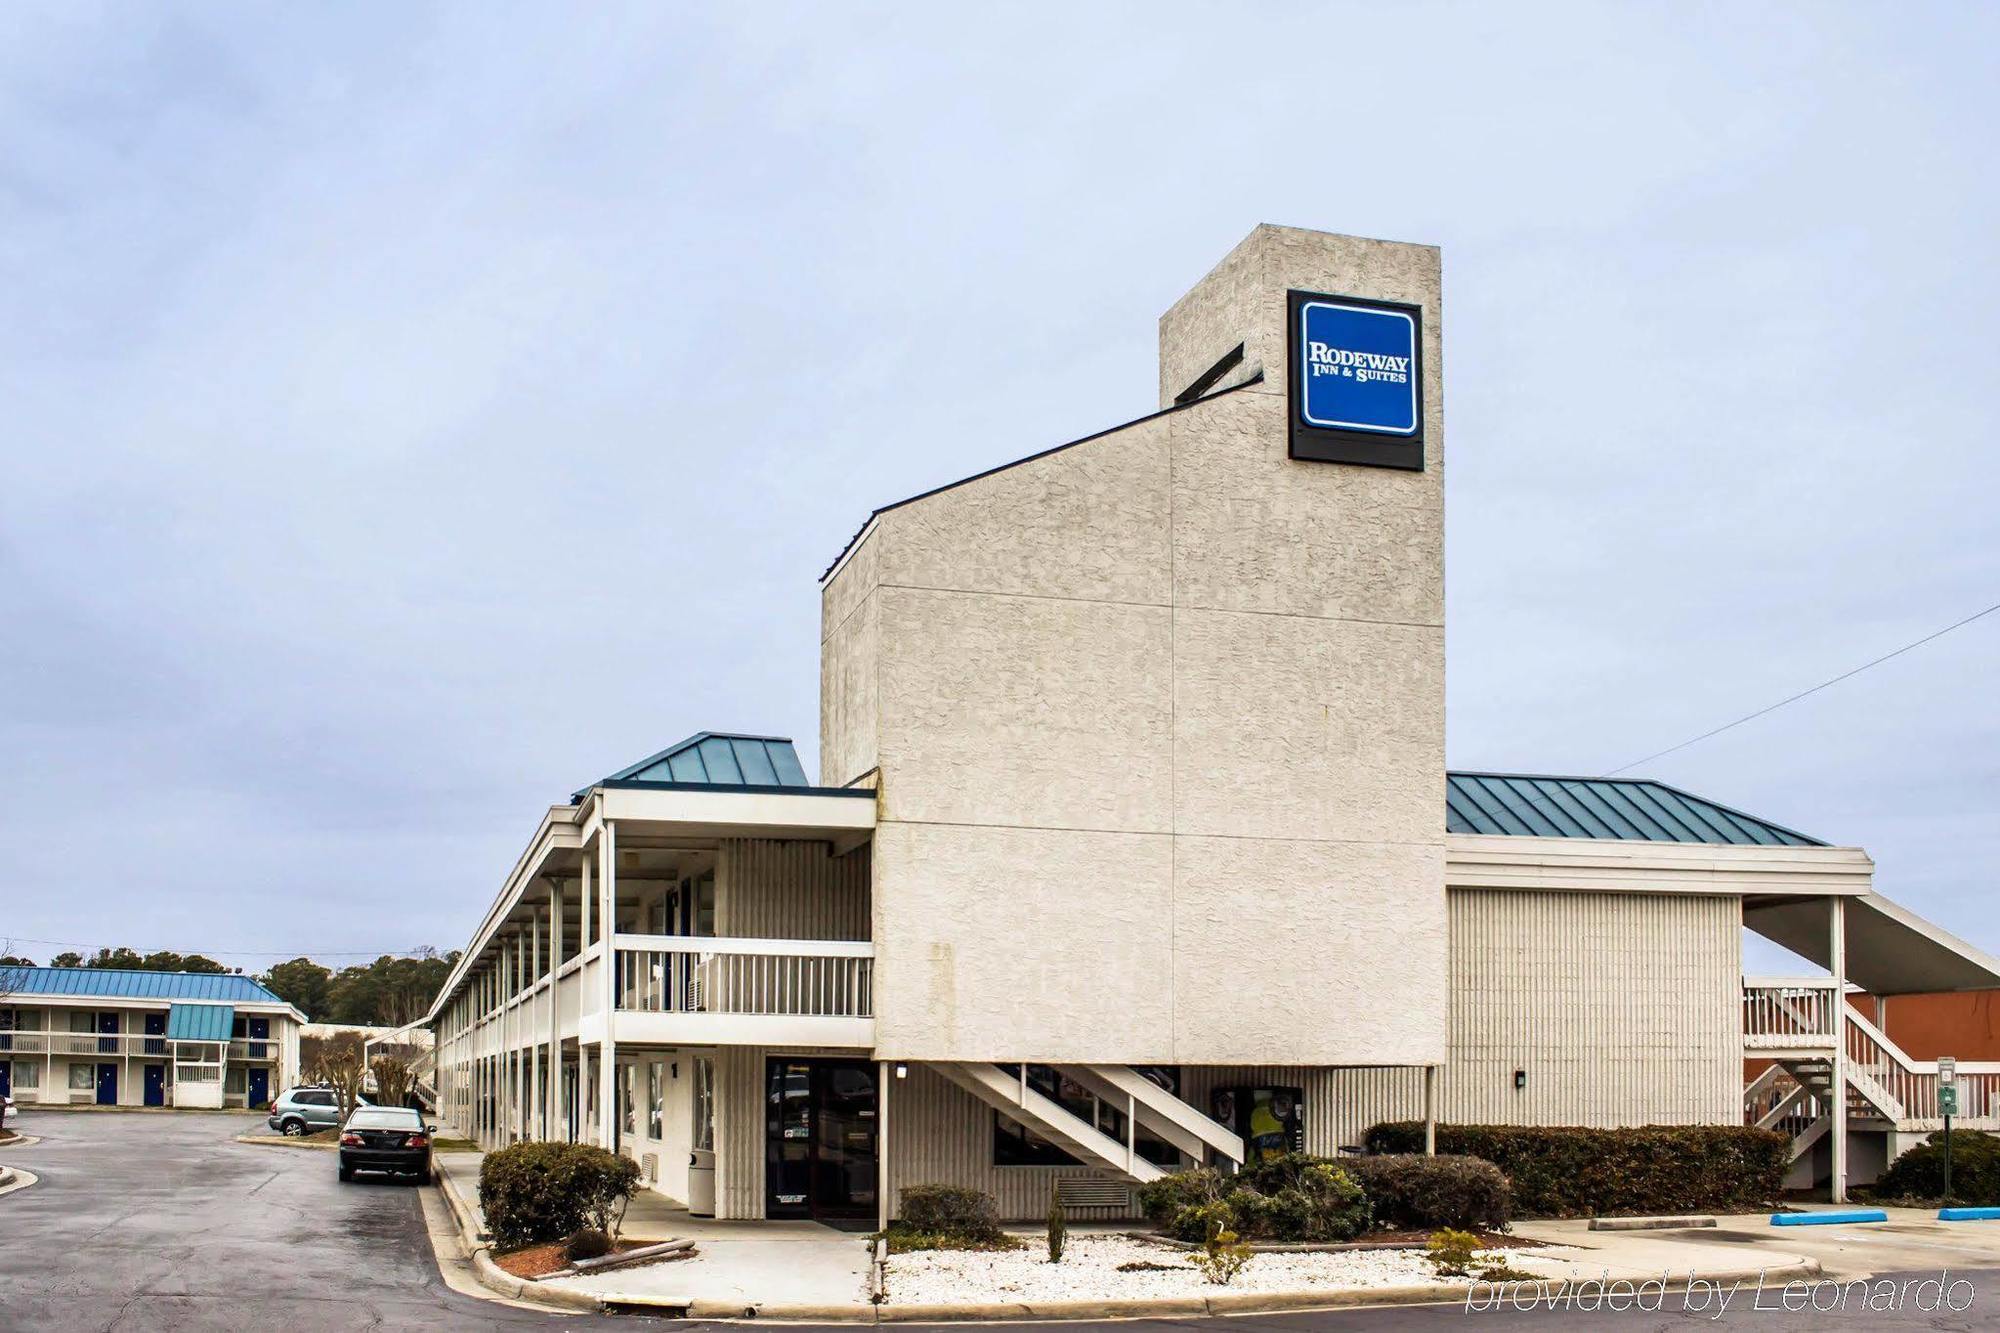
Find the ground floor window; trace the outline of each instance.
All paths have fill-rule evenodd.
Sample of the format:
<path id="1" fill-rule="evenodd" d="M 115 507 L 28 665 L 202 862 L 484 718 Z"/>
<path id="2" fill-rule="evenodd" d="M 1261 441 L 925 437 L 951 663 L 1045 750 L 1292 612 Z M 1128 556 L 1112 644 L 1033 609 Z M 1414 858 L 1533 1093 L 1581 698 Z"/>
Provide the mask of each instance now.
<path id="1" fill-rule="evenodd" d="M 12 1087 L 19 1089 L 38 1089 L 41 1067 L 39 1063 L 30 1061 L 15 1061 L 12 1065 Z"/>
<path id="2" fill-rule="evenodd" d="M 619 1065 L 617 1072 L 617 1079 L 622 1115 L 623 1132 L 628 1135 L 636 1135 L 636 1114 L 634 1088 L 636 1071 L 633 1065 Z"/>
<path id="3" fill-rule="evenodd" d="M 715 1082 L 714 1061 L 709 1057 L 695 1057 L 693 1064 L 694 1101 L 692 1134 L 694 1150 L 713 1151 L 715 1139 L 714 1134 Z"/>
<path id="4" fill-rule="evenodd" d="M 665 1065 L 660 1062 L 650 1062 L 647 1067 L 647 1075 L 648 1137 L 658 1141 L 663 1138 L 663 1106 L 665 1075 Z"/>
<path id="5" fill-rule="evenodd" d="M 90 1091 L 95 1089 L 95 1075 L 94 1066 L 74 1063 L 69 1066 L 69 1089 L 73 1091 Z"/>
<path id="6" fill-rule="evenodd" d="M 1114 1140 L 1124 1142 L 1127 1132 L 1125 1110 L 1095 1096 L 1090 1090 L 1050 1065 L 1027 1065 L 1028 1087 L 1047 1097 Z M 1074 1156 L 1004 1114 L 994 1111 L 993 1163 L 997 1166 L 1082 1166 Z M 1177 1148 L 1140 1128 L 1132 1138 L 1137 1155 L 1157 1165 L 1176 1169 L 1182 1160 Z M 1168 1066 L 1146 1066 L 1137 1070 L 1170 1092 L 1178 1096 L 1179 1070 Z M 1020 1065 L 1004 1066 L 1018 1078 Z"/>
<path id="7" fill-rule="evenodd" d="M 246 1071 L 240 1066 L 233 1066 L 228 1068 L 225 1075 L 224 1090 L 226 1094 L 237 1095 L 246 1093 Z"/>

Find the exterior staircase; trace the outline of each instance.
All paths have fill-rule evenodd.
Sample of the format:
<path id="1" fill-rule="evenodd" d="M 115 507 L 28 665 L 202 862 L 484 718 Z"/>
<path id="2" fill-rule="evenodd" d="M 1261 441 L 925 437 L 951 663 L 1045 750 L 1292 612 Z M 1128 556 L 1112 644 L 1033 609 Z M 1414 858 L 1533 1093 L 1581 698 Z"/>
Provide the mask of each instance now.
<path id="1" fill-rule="evenodd" d="M 1208 1160 L 1209 1150 L 1240 1164 L 1246 1151 L 1240 1137 L 1137 1071 L 1122 1065 L 1056 1066 L 1111 1107 L 1124 1110 L 1128 1129 L 1125 1140 L 1113 1137 L 1031 1086 L 1022 1068 L 982 1062 L 941 1062 L 931 1066 L 944 1078 L 1063 1149 L 1080 1162 L 1141 1185 L 1168 1173 L 1137 1153 L 1132 1130 L 1139 1125 L 1202 1163 Z"/>

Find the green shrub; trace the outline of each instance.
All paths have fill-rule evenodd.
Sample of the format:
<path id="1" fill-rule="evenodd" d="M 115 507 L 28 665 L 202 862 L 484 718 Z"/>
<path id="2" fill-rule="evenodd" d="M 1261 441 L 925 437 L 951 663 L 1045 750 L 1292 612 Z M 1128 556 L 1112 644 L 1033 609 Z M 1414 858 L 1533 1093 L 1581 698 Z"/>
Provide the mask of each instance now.
<path id="1" fill-rule="evenodd" d="M 1777 1198 L 1788 1163 L 1788 1142 L 1780 1133 L 1741 1126 L 1652 1126 L 1622 1129 L 1438 1125 L 1436 1133 L 1439 1152 L 1483 1158 L 1503 1171 L 1511 1187 L 1513 1215 L 1523 1217 L 1757 1211 Z M 1424 1129 L 1420 1122 L 1395 1122 L 1375 1125 L 1364 1138 L 1371 1153 L 1411 1153 L 1421 1150 Z"/>
<path id="2" fill-rule="evenodd" d="M 572 1233 L 564 1243 L 564 1255 L 572 1262 L 603 1257 L 612 1251 L 612 1239 L 606 1232 L 593 1228 L 583 1228 Z"/>
<path id="3" fill-rule="evenodd" d="M 1052 1187 L 1046 1230 L 1048 1260 L 1052 1263 L 1059 1263 L 1062 1259 L 1066 1245 L 1068 1234 L 1066 1210 L 1059 1190 Z"/>
<path id="4" fill-rule="evenodd" d="M 1225 1177 L 1205 1168 L 1176 1173 L 1149 1183 L 1141 1189 L 1140 1202 L 1148 1218 L 1177 1239 L 1204 1244 L 1219 1231 L 1229 1231 L 1247 1239 L 1299 1242 L 1333 1242 L 1349 1240 L 1366 1229 L 1371 1219 L 1367 1198 L 1360 1187 L 1335 1162 L 1299 1153 L 1290 1153 L 1250 1166 L 1235 1176 Z"/>
<path id="5" fill-rule="evenodd" d="M 610 1233 L 621 1216 L 624 1203 L 638 1188 L 639 1168 L 633 1161 L 593 1146 L 555 1142 L 533 1142 L 509 1146 L 486 1155 L 481 1166 L 479 1193 L 481 1208 L 496 1245 L 504 1249 L 561 1240 L 587 1227 Z"/>
<path id="6" fill-rule="evenodd" d="M 1506 1225 L 1511 1217 L 1511 1198 L 1507 1177 L 1490 1162 L 1475 1157 L 1447 1155 L 1395 1154 L 1343 1159 L 1340 1165 L 1366 1193 L 1377 1225 L 1414 1229 L 1442 1227 L 1464 1230 L 1497 1229 Z"/>
<path id="7" fill-rule="evenodd" d="M 2000 1138 L 1982 1132 L 1957 1130 L 1952 1133 L 1951 1197 L 1956 1202 L 1978 1206 L 2000 1206 Z M 1930 1134 L 1923 1143 L 1899 1156 L 1875 1187 L 1878 1198 L 1936 1200 L 1944 1198 L 1944 1136 L 1941 1131 Z"/>
<path id="8" fill-rule="evenodd" d="M 989 1241 L 1001 1235 L 997 1205 L 992 1196 L 974 1188 L 938 1183 L 928 1183 L 902 1187 L 900 1191 L 900 1223 L 909 1231 L 959 1237 L 973 1241 Z"/>
<path id="9" fill-rule="evenodd" d="M 1202 1249 L 1195 1255 L 1195 1265 L 1202 1273 L 1206 1281 L 1214 1285 L 1227 1285 L 1250 1263 L 1252 1251 L 1249 1245 L 1241 1243 L 1237 1233 L 1217 1226 L 1205 1237 Z"/>
<path id="10" fill-rule="evenodd" d="M 1426 1243 L 1427 1257 L 1440 1276 L 1468 1276 L 1479 1255 L 1480 1241 L 1474 1233 L 1444 1227 L 1431 1235 Z"/>

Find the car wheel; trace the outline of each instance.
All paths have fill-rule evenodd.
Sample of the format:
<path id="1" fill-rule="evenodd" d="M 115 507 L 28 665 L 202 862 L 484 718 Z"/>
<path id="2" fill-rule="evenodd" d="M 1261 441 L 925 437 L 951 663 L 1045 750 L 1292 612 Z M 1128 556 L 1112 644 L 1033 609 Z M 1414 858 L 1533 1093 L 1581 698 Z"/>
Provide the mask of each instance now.
<path id="1" fill-rule="evenodd" d="M 303 1120 L 295 1118 L 286 1118 L 281 1125 L 281 1133 L 287 1137 L 303 1137 L 307 1132 L 307 1126 Z"/>

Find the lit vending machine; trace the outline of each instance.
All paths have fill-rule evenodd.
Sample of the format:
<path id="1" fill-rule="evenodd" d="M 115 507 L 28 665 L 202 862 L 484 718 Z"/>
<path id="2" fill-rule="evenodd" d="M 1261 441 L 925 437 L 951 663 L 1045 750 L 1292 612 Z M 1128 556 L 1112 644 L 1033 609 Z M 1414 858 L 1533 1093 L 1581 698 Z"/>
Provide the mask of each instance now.
<path id="1" fill-rule="evenodd" d="M 1261 1086 L 1232 1086 L 1213 1089 L 1211 1096 L 1212 1117 L 1245 1140 L 1249 1165 L 1289 1152 L 1304 1151 L 1303 1092 L 1299 1087 Z"/>

